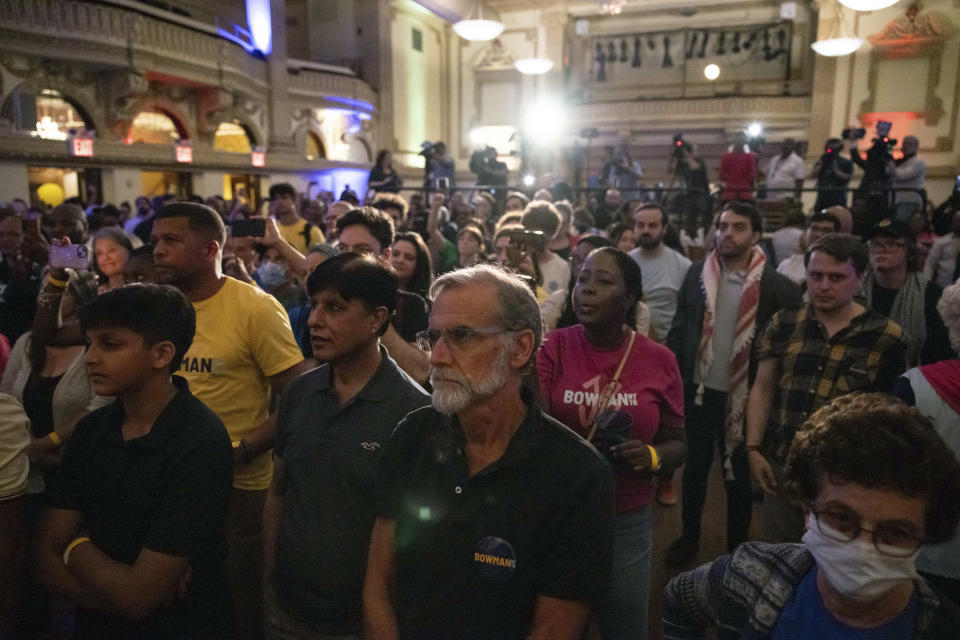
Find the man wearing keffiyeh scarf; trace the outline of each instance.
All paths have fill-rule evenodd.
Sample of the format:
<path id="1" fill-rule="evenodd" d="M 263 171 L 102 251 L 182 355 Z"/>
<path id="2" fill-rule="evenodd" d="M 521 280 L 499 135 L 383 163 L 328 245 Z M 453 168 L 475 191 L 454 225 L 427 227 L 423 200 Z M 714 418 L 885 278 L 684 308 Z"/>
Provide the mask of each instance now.
<path id="1" fill-rule="evenodd" d="M 667 563 L 674 566 L 684 564 L 697 553 L 707 478 L 716 447 L 721 451 L 727 499 L 727 542 L 731 549 L 747 539 L 750 521 L 751 499 L 749 468 L 743 448 L 744 419 L 754 340 L 771 316 L 782 307 L 800 303 L 799 288 L 777 272 L 757 244 L 760 240 L 762 219 L 754 207 L 739 203 L 728 203 L 718 219 L 715 249 L 708 254 L 703 264 L 691 268 L 678 297 L 678 309 L 667 343 L 676 353 L 685 385 L 685 409 L 687 424 L 688 456 L 683 478 L 683 536 L 672 544 L 667 552 Z"/>

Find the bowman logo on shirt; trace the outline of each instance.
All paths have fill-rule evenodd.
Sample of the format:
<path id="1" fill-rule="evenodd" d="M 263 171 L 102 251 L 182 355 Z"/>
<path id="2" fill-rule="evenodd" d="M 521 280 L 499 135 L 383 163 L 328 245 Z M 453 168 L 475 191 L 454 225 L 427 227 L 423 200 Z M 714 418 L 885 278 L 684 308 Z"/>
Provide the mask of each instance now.
<path id="1" fill-rule="evenodd" d="M 207 373 L 218 374 L 222 372 L 223 368 L 221 360 L 216 358 L 202 358 L 185 356 L 182 361 L 180 372 L 189 373 Z"/>
<path id="2" fill-rule="evenodd" d="M 503 582 L 510 578 L 517 568 L 517 561 L 516 554 L 511 544 L 504 539 L 494 536 L 489 536 L 479 541 L 474 554 L 474 563 L 477 567 L 482 577 L 490 581 Z"/>
<path id="3" fill-rule="evenodd" d="M 565 389 L 563 395 L 563 403 L 577 405 L 581 426 L 587 426 L 593 424 L 597 414 L 598 406 L 605 382 L 601 383 L 604 376 L 598 375 L 582 384 L 582 389 Z M 638 406 L 638 394 L 621 392 L 622 384 L 618 382 L 605 410 L 615 410 L 624 407 Z"/>

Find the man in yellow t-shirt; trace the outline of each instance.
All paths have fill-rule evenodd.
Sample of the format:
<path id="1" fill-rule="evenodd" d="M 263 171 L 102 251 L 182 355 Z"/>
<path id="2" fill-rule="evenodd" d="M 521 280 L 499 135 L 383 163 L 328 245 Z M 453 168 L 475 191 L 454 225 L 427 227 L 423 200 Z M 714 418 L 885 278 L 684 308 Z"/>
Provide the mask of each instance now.
<path id="1" fill-rule="evenodd" d="M 288 183 L 279 183 L 271 186 L 269 191 L 271 215 L 277 219 L 279 232 L 282 238 L 301 253 L 306 254 L 311 245 L 324 242 L 325 238 L 321 229 L 299 216 L 296 207 L 296 190 Z"/>
<path id="2" fill-rule="evenodd" d="M 310 368 L 303 360 L 283 308 L 274 298 L 256 287 L 221 274 L 221 251 L 227 233 L 219 214 L 205 205 L 183 202 L 165 206 L 156 214 L 151 235 L 158 281 L 178 287 L 194 305 L 198 322 L 194 339 L 182 362 L 180 373 L 188 381 L 192 393 L 220 417 L 234 443 L 234 483 L 228 507 L 226 530 L 228 579 L 239 639 L 259 637 L 262 627 L 262 510 L 272 471 L 271 453 L 275 428 L 275 416 L 269 414 L 271 392 L 280 393 L 287 382 Z"/>

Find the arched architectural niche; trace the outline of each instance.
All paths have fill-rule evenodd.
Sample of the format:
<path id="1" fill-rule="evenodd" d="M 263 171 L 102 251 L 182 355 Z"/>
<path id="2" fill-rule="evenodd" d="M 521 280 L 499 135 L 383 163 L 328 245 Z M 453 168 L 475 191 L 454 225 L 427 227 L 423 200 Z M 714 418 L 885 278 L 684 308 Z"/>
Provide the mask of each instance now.
<path id="1" fill-rule="evenodd" d="M 43 93 L 47 91 L 56 92 L 59 99 L 64 101 L 74 109 L 86 128 L 91 131 L 96 131 L 101 136 L 105 131 L 95 116 L 97 107 L 84 96 L 45 82 L 39 79 L 33 79 L 21 82 L 14 86 L 9 92 L 4 94 L 0 110 L 0 114 L 4 118 L 12 120 L 13 101 L 17 99 L 16 96 L 25 93 L 41 98 Z M 14 122 L 14 126 L 21 124 Z"/>
<path id="2" fill-rule="evenodd" d="M 372 144 L 363 136 L 354 134 L 346 136 L 346 140 L 349 147 L 347 161 L 357 163 L 372 163 L 374 158 Z"/>
<path id="3" fill-rule="evenodd" d="M 327 158 L 327 154 L 325 146 L 319 134 L 313 131 L 308 129 L 304 137 L 305 156 L 308 161 L 322 160 Z"/>
<path id="4" fill-rule="evenodd" d="M 130 120 L 123 123 L 123 131 L 122 135 L 125 142 L 129 143 L 128 138 L 129 132 L 135 118 L 140 112 L 158 112 L 164 114 L 173 121 L 179 136 L 182 140 L 191 140 L 196 144 L 197 136 L 193 123 L 181 105 L 165 99 L 154 97 L 148 97 L 134 103 L 129 110 L 131 115 Z"/>
<path id="5" fill-rule="evenodd" d="M 213 150 L 237 153 L 250 153 L 257 146 L 256 142 L 248 128 L 241 123 L 229 120 L 219 123 L 213 137 Z"/>
<path id="6" fill-rule="evenodd" d="M 323 152 L 322 157 L 316 157 L 313 161 L 324 159 L 329 159 L 328 146 L 322 135 L 319 124 L 312 116 L 302 119 L 292 132 L 292 138 L 296 149 L 306 158 L 307 156 L 307 143 L 308 137 L 312 137 L 314 141 L 319 143 L 320 148 Z"/>
<path id="7" fill-rule="evenodd" d="M 212 134 L 208 134 L 211 147 L 215 148 L 216 132 L 224 123 L 231 123 L 236 124 L 243 128 L 250 142 L 251 148 L 261 146 L 265 146 L 266 135 L 256 119 L 239 108 L 234 108 L 225 113 L 222 117 L 219 117 L 210 121 L 213 126 L 213 130 Z"/>

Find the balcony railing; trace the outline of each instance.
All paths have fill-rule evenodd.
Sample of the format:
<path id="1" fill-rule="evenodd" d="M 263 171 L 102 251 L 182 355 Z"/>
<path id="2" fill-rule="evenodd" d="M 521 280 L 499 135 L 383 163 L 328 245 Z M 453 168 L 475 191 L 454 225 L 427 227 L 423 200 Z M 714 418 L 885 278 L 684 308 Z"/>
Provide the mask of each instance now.
<path id="1" fill-rule="evenodd" d="M 83 2 L 75 0 L 1 0 L 0 5 L 0 50 L 35 58 L 108 65 L 138 71 L 159 73 L 199 83 L 248 93 L 265 95 L 268 88 L 267 65 L 262 57 L 249 53 L 243 44 L 225 36 L 216 27 L 124 0 L 105 2 Z M 329 95 L 350 98 L 376 104 L 376 93 L 349 68 L 295 60 L 288 60 L 290 92 L 304 98 L 322 98 Z"/>

